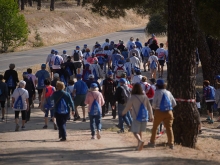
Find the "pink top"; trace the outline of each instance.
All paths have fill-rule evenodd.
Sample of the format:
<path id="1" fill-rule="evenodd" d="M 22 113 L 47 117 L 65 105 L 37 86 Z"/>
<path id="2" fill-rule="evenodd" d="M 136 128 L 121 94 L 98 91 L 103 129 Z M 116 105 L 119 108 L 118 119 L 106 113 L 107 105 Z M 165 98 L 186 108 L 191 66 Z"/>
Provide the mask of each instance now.
<path id="1" fill-rule="evenodd" d="M 102 108 L 102 106 L 103 106 L 105 102 L 103 96 L 101 95 L 103 94 L 98 91 L 89 91 L 86 95 L 85 104 L 88 104 L 88 112 L 90 112 L 91 107 L 94 100 L 94 97 Z"/>
<path id="2" fill-rule="evenodd" d="M 98 61 L 97 57 L 89 57 L 88 56 L 87 61 L 89 64 L 94 64 L 94 61 Z"/>

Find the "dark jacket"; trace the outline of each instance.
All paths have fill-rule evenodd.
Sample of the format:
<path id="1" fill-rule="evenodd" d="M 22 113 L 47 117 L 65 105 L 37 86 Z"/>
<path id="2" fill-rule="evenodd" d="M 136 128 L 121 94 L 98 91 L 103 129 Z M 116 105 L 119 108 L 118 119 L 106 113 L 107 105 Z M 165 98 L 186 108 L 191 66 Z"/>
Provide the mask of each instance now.
<path id="1" fill-rule="evenodd" d="M 0 81 L 0 89 L 2 94 L 0 96 L 0 101 L 6 101 L 6 100 L 8 96 L 8 88 L 6 83 Z"/>
<path id="2" fill-rule="evenodd" d="M 29 94 L 29 98 L 30 98 L 34 97 L 32 96 L 35 95 L 35 88 L 33 82 L 27 78 L 24 78 L 25 83 L 26 81 L 25 89 L 27 90 Z"/>
<path id="3" fill-rule="evenodd" d="M 99 91 L 100 92 L 101 92 L 101 88 L 99 83 L 97 81 L 93 80 L 90 80 L 86 81 L 86 83 L 89 89 L 92 83 L 94 83 L 98 85 Z"/>
<path id="4" fill-rule="evenodd" d="M 10 77 L 11 75 L 12 77 L 12 78 L 15 84 L 15 88 L 17 85 L 16 85 L 19 81 L 17 71 L 13 70 L 9 70 L 11 69 L 7 70 L 6 70 L 4 75 L 4 79 L 6 83 L 7 83 L 7 82 Z"/>

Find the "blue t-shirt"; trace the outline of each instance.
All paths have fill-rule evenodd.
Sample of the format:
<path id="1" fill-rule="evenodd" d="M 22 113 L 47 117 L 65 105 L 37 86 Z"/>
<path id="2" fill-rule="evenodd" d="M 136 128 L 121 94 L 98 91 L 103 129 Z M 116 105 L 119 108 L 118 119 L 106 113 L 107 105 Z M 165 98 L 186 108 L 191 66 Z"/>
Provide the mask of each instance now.
<path id="1" fill-rule="evenodd" d="M 43 77 L 43 81 L 46 79 L 50 78 L 50 75 L 48 71 L 44 70 L 41 70 L 37 71 L 38 72 L 34 75 L 38 78 L 38 83 L 36 84 L 39 84 L 39 80 L 40 82 Z M 41 86 L 38 85 L 37 89 L 42 89 L 45 87 Z"/>
<path id="2" fill-rule="evenodd" d="M 76 90 L 76 95 L 85 95 L 87 93 L 88 89 L 87 85 L 84 81 L 80 80 L 76 80 L 78 81 L 74 84 L 74 90 Z"/>

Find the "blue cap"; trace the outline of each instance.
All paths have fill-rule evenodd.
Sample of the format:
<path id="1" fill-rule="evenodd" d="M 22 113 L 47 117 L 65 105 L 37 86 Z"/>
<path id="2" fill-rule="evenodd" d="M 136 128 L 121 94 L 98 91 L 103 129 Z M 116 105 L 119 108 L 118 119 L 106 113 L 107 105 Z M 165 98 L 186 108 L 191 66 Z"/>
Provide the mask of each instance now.
<path id="1" fill-rule="evenodd" d="M 89 86 L 92 88 L 97 88 L 99 86 L 95 83 L 93 83 Z"/>
<path id="2" fill-rule="evenodd" d="M 112 71 L 108 71 L 107 75 L 108 74 L 109 75 L 113 75 L 113 72 Z"/>
<path id="3" fill-rule="evenodd" d="M 75 47 L 79 49 L 80 47 L 81 46 L 77 46 Z"/>
<path id="4" fill-rule="evenodd" d="M 42 64 L 41 67 L 42 68 L 46 68 L 46 64 Z"/>
<path id="5" fill-rule="evenodd" d="M 28 72 L 23 72 L 23 76 L 26 75 L 28 75 Z"/>
<path id="6" fill-rule="evenodd" d="M 52 48 L 51 53 L 54 54 L 55 50 L 53 49 Z"/>
<path id="7" fill-rule="evenodd" d="M 60 53 L 56 50 L 55 49 L 55 54 L 59 54 Z"/>
<path id="8" fill-rule="evenodd" d="M 109 42 L 112 44 L 114 44 L 114 41 Z"/>
<path id="9" fill-rule="evenodd" d="M 82 78 L 82 75 L 81 74 L 77 74 L 76 77 L 78 78 Z"/>
<path id="10" fill-rule="evenodd" d="M 137 73 L 141 73 L 141 70 L 139 69 L 135 69 L 136 74 Z"/>
<path id="11" fill-rule="evenodd" d="M 163 83 L 165 83 L 163 79 L 158 79 L 156 83 L 156 85 L 160 85 L 161 86 L 165 84 Z"/>
<path id="12" fill-rule="evenodd" d="M 220 80 L 220 75 L 218 75 L 214 78 L 217 80 Z"/>
<path id="13" fill-rule="evenodd" d="M 152 34 L 152 37 L 155 37 L 155 34 Z"/>
<path id="14" fill-rule="evenodd" d="M 63 49 L 63 53 L 66 53 L 68 51 L 64 50 Z"/>
<path id="15" fill-rule="evenodd" d="M 87 47 L 87 44 L 84 44 L 84 47 Z"/>
<path id="16" fill-rule="evenodd" d="M 122 78 L 118 81 L 121 83 L 126 83 L 126 79 L 124 78 Z"/>

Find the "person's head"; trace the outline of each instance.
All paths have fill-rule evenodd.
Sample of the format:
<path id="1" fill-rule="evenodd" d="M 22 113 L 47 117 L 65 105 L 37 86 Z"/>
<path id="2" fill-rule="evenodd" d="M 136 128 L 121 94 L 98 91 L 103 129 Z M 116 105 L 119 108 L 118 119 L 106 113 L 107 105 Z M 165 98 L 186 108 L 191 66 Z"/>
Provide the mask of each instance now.
<path id="1" fill-rule="evenodd" d="M 44 70 L 46 69 L 46 64 L 41 64 L 41 69 Z"/>
<path id="2" fill-rule="evenodd" d="M 126 79 L 125 78 L 121 78 L 119 81 L 119 82 L 122 87 L 125 83 L 126 85 Z"/>
<path id="3" fill-rule="evenodd" d="M 87 48 L 86 47 L 85 52 L 90 52 L 90 50 L 91 49 Z"/>
<path id="4" fill-rule="evenodd" d="M 150 55 L 155 55 L 155 51 L 153 49 L 150 53 Z"/>
<path id="5" fill-rule="evenodd" d="M 134 52 L 133 51 L 132 56 L 136 56 L 136 53 Z"/>
<path id="6" fill-rule="evenodd" d="M 114 41 L 111 41 L 110 44 L 113 45 L 114 45 Z"/>
<path id="7" fill-rule="evenodd" d="M 109 43 L 109 39 L 106 39 L 105 42 Z"/>
<path id="8" fill-rule="evenodd" d="M 56 49 L 55 51 L 55 55 L 58 55 L 59 53 Z"/>
<path id="9" fill-rule="evenodd" d="M 67 61 L 70 62 L 71 60 L 71 56 L 67 56 Z"/>
<path id="10" fill-rule="evenodd" d="M 159 79 L 156 81 L 156 85 L 157 89 L 165 89 L 166 87 L 165 83 L 163 79 Z"/>
<path id="11" fill-rule="evenodd" d="M 143 90 L 140 83 L 135 83 L 132 89 L 131 94 L 134 95 L 144 95 Z"/>
<path id="12" fill-rule="evenodd" d="M 203 83 L 203 84 L 205 87 L 210 85 L 210 82 L 208 80 L 204 80 Z"/>
<path id="13" fill-rule="evenodd" d="M 59 66 L 61 66 L 61 69 L 65 69 L 65 64 L 63 63 Z"/>
<path id="14" fill-rule="evenodd" d="M 25 88 L 26 82 L 22 80 L 19 82 L 19 88 Z"/>
<path id="15" fill-rule="evenodd" d="M 49 86 L 51 83 L 50 79 L 45 79 L 44 81 L 44 85 L 47 86 Z"/>
<path id="16" fill-rule="evenodd" d="M 76 50 L 80 50 L 80 46 L 76 46 Z"/>
<path id="17" fill-rule="evenodd" d="M 116 44 L 114 44 L 114 48 L 117 48 L 119 46 Z"/>
<path id="18" fill-rule="evenodd" d="M 56 89 L 59 90 L 63 90 L 65 87 L 64 83 L 60 81 L 57 81 L 56 85 Z"/>
<path id="19" fill-rule="evenodd" d="M 84 49 L 88 48 L 87 47 L 87 44 L 84 44 Z"/>
<path id="20" fill-rule="evenodd" d="M 107 76 L 110 78 L 114 77 L 113 76 L 113 72 L 112 71 L 108 71 Z"/>
<path id="21" fill-rule="evenodd" d="M 155 39 L 156 38 L 155 34 L 152 34 L 152 38 Z"/>
<path id="22" fill-rule="evenodd" d="M 110 47 L 106 46 L 105 45 L 104 50 L 109 50 L 109 48 Z"/>
<path id="23" fill-rule="evenodd" d="M 149 80 L 151 84 L 155 84 L 156 80 L 153 78 L 149 79 Z"/>
<path id="24" fill-rule="evenodd" d="M 93 80 L 94 79 L 94 75 L 92 74 L 89 75 L 89 80 Z"/>
<path id="25" fill-rule="evenodd" d="M 15 66 L 15 64 L 11 63 L 9 66 L 10 71 L 11 70 L 14 70 Z"/>
<path id="26" fill-rule="evenodd" d="M 55 54 L 55 50 L 53 48 L 51 51 L 51 54 Z"/>
<path id="27" fill-rule="evenodd" d="M 147 42 L 143 45 L 148 46 L 148 43 Z"/>
<path id="28" fill-rule="evenodd" d="M 156 40 L 154 40 L 153 39 L 152 44 L 157 44 Z"/>
<path id="29" fill-rule="evenodd" d="M 162 43 L 160 43 L 160 47 L 163 48 L 164 44 Z"/>
<path id="30" fill-rule="evenodd" d="M 77 80 L 81 80 L 82 76 L 81 74 L 77 74 L 76 76 Z"/>
<path id="31" fill-rule="evenodd" d="M 96 83 L 92 83 L 90 86 L 90 90 L 93 91 L 98 90 L 98 85 Z"/>
<path id="32" fill-rule="evenodd" d="M 28 74 L 32 74 L 32 69 L 30 68 L 27 69 Z"/>
<path id="33" fill-rule="evenodd" d="M 75 82 L 74 81 L 70 79 L 68 82 L 68 83 L 70 86 L 74 85 Z"/>
<path id="34" fill-rule="evenodd" d="M 63 54 L 66 54 L 68 52 L 65 50 L 63 50 Z"/>
<path id="35" fill-rule="evenodd" d="M 93 59 L 95 57 L 95 53 L 92 53 L 91 57 L 92 56 Z"/>
<path id="36" fill-rule="evenodd" d="M 58 80 L 59 78 L 59 74 L 58 73 L 54 73 L 53 78 L 54 76 L 54 79 Z"/>
<path id="37" fill-rule="evenodd" d="M 134 41 L 134 38 L 132 37 L 130 37 L 130 41 Z"/>
<path id="38" fill-rule="evenodd" d="M 147 82 L 147 77 L 145 76 L 143 76 L 141 80 L 143 82 Z"/>
<path id="39" fill-rule="evenodd" d="M 3 81 L 4 77 L 1 73 L 0 76 L 0 81 Z"/>
<path id="40" fill-rule="evenodd" d="M 123 45 L 124 43 L 124 41 L 122 41 L 121 40 L 120 45 Z"/>
<path id="41" fill-rule="evenodd" d="M 139 69 L 135 69 L 136 76 L 137 75 L 141 75 L 141 70 Z"/>
<path id="42" fill-rule="evenodd" d="M 22 74 L 24 79 L 27 78 L 28 78 L 28 72 L 23 72 L 23 74 Z"/>

